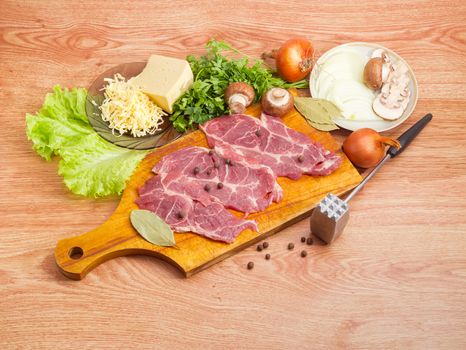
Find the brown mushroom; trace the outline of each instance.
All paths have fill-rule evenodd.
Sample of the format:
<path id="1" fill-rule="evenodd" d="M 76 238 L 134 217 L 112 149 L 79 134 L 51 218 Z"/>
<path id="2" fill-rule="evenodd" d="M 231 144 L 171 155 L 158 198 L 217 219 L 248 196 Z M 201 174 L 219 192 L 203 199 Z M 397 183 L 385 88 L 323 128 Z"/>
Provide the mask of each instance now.
<path id="1" fill-rule="evenodd" d="M 381 88 L 383 83 L 387 81 L 389 75 L 390 69 L 389 63 L 388 63 L 381 57 L 374 57 L 369 60 L 366 65 L 364 69 L 364 82 L 366 86 L 372 89 L 377 90 Z"/>
<path id="2" fill-rule="evenodd" d="M 375 90 L 379 89 L 382 85 L 382 73 L 383 59 L 379 57 L 371 58 L 367 63 L 364 69 L 364 82 L 366 86 L 370 88 Z"/>
<path id="3" fill-rule="evenodd" d="M 293 108 L 294 100 L 293 96 L 286 89 L 280 88 L 272 88 L 267 91 L 263 96 L 261 101 L 262 111 L 267 114 L 277 117 L 283 116 L 287 113 Z"/>
<path id="4" fill-rule="evenodd" d="M 229 85 L 225 91 L 224 95 L 225 99 L 229 107 L 230 114 L 239 114 L 244 113 L 245 109 L 252 103 L 255 97 L 255 93 L 253 87 L 248 84 L 244 82 L 234 82 Z"/>

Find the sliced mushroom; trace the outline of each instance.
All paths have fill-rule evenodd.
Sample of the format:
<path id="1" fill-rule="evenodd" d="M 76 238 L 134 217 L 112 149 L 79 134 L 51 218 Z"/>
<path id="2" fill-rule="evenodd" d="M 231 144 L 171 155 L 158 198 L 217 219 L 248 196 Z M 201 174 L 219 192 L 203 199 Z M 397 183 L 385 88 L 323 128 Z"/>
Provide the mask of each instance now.
<path id="1" fill-rule="evenodd" d="M 229 85 L 225 91 L 224 97 L 228 105 L 230 110 L 230 114 L 239 114 L 243 113 L 250 104 L 254 101 L 255 95 L 253 87 L 248 84 L 244 82 L 234 82 Z"/>
<path id="2" fill-rule="evenodd" d="M 390 105 L 386 102 L 381 101 L 380 95 L 374 99 L 373 104 L 373 108 L 374 112 L 382 118 L 388 120 L 395 120 L 401 117 L 404 111 L 402 104 L 399 104 L 398 108 L 394 106 L 396 105 Z"/>
<path id="3" fill-rule="evenodd" d="M 409 68 L 400 60 L 393 62 L 389 58 L 387 53 L 382 49 L 375 49 L 372 54 L 372 60 L 376 59 L 385 61 L 384 62 L 383 66 L 387 67 L 380 92 L 373 101 L 373 111 L 383 119 L 394 120 L 401 117 L 409 102 L 410 92 L 408 88 L 410 80 L 408 74 Z M 382 77 L 385 72 L 381 72 Z"/>

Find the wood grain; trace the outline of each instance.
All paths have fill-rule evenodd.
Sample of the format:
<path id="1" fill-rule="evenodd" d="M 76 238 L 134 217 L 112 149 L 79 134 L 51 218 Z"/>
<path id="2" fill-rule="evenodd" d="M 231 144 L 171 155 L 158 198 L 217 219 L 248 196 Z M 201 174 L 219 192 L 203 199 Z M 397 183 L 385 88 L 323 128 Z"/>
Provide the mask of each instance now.
<path id="1" fill-rule="evenodd" d="M 295 1 L 162 1 L 152 2 L 84 1 L 4 1 L 0 1 L 0 147 L 2 158 L 0 173 L 0 349 L 100 348 L 151 349 L 286 349 L 290 348 L 333 349 L 466 349 L 466 195 L 465 113 L 466 109 L 466 4 L 462 1 L 333 1 L 319 2 Z M 210 36 L 225 39 L 254 57 L 296 34 L 312 38 L 319 55 L 335 45 L 351 41 L 367 41 L 382 44 L 402 55 L 414 70 L 420 87 L 420 100 L 411 119 L 386 135 L 397 136 L 429 111 L 435 118 L 403 154 L 390 162 L 351 203 L 351 218 L 344 234 L 331 246 L 302 247 L 299 238 L 309 233 L 308 220 L 295 224 L 269 239 L 271 260 L 267 261 L 252 247 L 187 280 L 176 274 L 174 268 L 153 258 L 139 256 L 118 258 L 100 266 L 79 283 L 63 278 L 54 263 L 53 250 L 57 240 L 89 230 L 103 222 L 116 209 L 118 198 L 95 200 L 70 195 L 57 174 L 56 161 L 48 164 L 35 154 L 25 136 L 24 113 L 36 111 L 53 85 L 88 86 L 96 75 L 117 64 L 145 59 L 154 52 L 182 57 L 203 52 L 203 45 Z M 345 130 L 332 133 L 340 142 L 348 134 Z M 246 270 L 247 261 L 255 261 L 254 271 Z M 297 245 L 292 252 L 285 248 L 290 240 Z M 298 256 L 302 248 L 309 252 L 305 259 Z"/>
<path id="2" fill-rule="evenodd" d="M 135 201 L 138 197 L 138 189 L 154 175 L 152 169 L 162 158 L 178 150 L 192 146 L 208 147 L 206 136 L 202 131 L 197 130 L 149 154 L 140 164 L 128 182 L 118 206 L 106 222 L 91 231 L 76 237 L 65 238 L 58 242 L 55 251 L 55 259 L 61 271 L 68 277 L 74 279 L 82 279 L 89 271 L 105 261 L 121 256 L 138 254 L 151 255 L 167 261 L 179 269 L 187 277 L 204 269 L 270 236 L 310 215 L 311 211 L 328 192 L 339 195 L 356 186 L 361 180 L 361 176 L 345 155 L 341 153 L 343 160 L 339 168 L 330 175 L 321 177 L 303 176 L 296 181 L 281 177 L 277 181 L 283 190 L 283 199 L 278 203 L 274 203 L 261 212 L 249 215 L 248 218 L 257 222 L 258 232 L 249 229 L 245 230 L 230 244 L 214 241 L 192 233 L 175 233 L 175 237 L 177 248 L 157 246 L 145 241 L 132 227 L 129 218 L 131 211 L 138 208 Z M 319 143 L 326 149 L 338 152 L 339 146 L 329 133 L 321 132 L 311 127 L 299 113 L 294 109 L 281 118 L 287 126 L 306 135 L 312 140 Z M 245 110 L 247 114 L 258 117 L 261 112 L 260 104 L 256 104 Z M 80 254 L 73 257 L 73 252 Z M 242 216 L 238 211 L 235 215 Z"/>

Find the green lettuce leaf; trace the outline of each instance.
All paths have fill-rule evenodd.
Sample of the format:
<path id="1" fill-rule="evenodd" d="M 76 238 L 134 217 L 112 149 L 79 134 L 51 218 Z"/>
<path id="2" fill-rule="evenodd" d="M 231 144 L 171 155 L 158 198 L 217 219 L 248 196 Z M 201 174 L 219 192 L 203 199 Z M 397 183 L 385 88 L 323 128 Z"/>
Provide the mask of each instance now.
<path id="1" fill-rule="evenodd" d="M 83 88 L 75 88 L 70 90 L 55 86 L 52 93 L 48 94 L 40 111 L 36 115 L 26 114 L 26 130 L 28 138 L 33 142 L 33 149 L 48 161 L 55 155 L 62 157 L 59 163 L 58 173 L 64 177 L 65 184 L 73 193 L 88 196 L 98 197 L 121 193 L 125 186 L 126 181 L 131 175 L 140 161 L 145 157 L 148 151 L 136 151 L 118 147 L 106 141 L 97 134 L 88 122 L 85 110 L 87 91 Z"/>

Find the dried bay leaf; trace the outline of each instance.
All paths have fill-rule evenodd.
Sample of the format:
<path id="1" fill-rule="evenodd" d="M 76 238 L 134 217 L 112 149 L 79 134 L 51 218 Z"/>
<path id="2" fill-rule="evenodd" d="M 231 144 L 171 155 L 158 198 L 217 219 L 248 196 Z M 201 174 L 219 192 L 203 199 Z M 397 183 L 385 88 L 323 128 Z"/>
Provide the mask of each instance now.
<path id="1" fill-rule="evenodd" d="M 338 130 L 339 128 L 337 125 L 333 124 L 323 124 L 315 123 L 308 121 L 311 126 L 316 129 L 322 131 L 329 131 Z"/>
<path id="2" fill-rule="evenodd" d="M 338 127 L 333 121 L 334 117 L 335 118 L 341 117 L 341 111 L 331 102 L 327 100 L 323 99 L 319 99 L 308 97 L 295 97 L 294 102 L 296 108 L 305 119 L 315 128 L 319 130 L 325 131 L 329 131 L 338 129 Z"/>
<path id="3" fill-rule="evenodd" d="M 163 246 L 175 246 L 176 242 L 175 243 L 174 235 L 171 229 L 166 222 L 154 213 L 150 211 L 146 210 L 132 210 L 130 215 L 130 219 L 133 226 L 140 235 L 147 241 L 156 245 Z"/>

